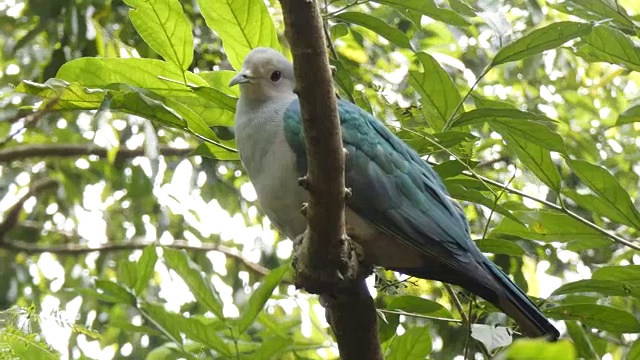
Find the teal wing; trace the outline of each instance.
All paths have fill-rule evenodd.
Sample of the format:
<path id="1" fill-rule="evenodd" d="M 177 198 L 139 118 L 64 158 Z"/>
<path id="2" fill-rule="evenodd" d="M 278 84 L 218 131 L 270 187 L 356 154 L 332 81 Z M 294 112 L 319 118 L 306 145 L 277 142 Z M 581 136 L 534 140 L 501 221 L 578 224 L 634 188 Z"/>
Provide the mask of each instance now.
<path id="1" fill-rule="evenodd" d="M 467 221 L 460 208 L 450 201 L 446 190 L 438 175 L 416 152 L 398 138 L 374 117 L 349 102 L 339 101 L 338 106 L 342 129 L 343 143 L 348 152 L 345 167 L 346 185 L 352 189 L 353 194 L 347 201 L 347 205 L 359 215 L 381 230 L 413 248 L 423 256 L 421 268 L 403 268 L 393 269 L 418 277 L 439 280 L 459 285 L 479 295 L 499 307 L 518 322 L 523 332 L 529 336 L 546 336 L 551 339 L 558 339 L 559 333 L 534 304 L 502 271 L 484 256 L 471 240 Z M 284 114 L 284 125 L 287 142 L 296 154 L 300 176 L 306 173 L 306 156 L 298 100 L 294 100 Z"/>
<path id="2" fill-rule="evenodd" d="M 446 190 L 438 175 L 416 152 L 398 138 L 379 121 L 365 111 L 346 101 L 339 101 L 338 106 L 342 129 L 343 143 L 348 152 L 345 167 L 346 184 L 354 192 L 347 204 L 351 209 L 383 231 L 395 237 L 430 258 L 434 258 L 460 271 L 465 271 L 465 264 L 476 256 L 482 256 L 471 241 L 466 220 L 460 209 L 451 203 Z M 284 116 L 287 141 L 296 153 L 301 174 L 306 173 L 306 155 L 300 119 L 299 101 L 295 100 L 288 108 Z"/>

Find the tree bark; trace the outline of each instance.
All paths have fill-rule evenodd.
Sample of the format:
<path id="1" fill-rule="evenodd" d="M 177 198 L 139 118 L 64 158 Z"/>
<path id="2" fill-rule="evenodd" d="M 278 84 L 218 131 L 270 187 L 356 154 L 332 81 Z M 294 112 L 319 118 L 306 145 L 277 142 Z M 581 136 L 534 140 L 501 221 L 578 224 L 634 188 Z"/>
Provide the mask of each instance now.
<path id="1" fill-rule="evenodd" d="M 108 150 L 91 144 L 28 144 L 24 145 L 19 145 L 0 150 L 0 162 L 9 162 L 28 158 L 61 157 L 75 157 L 93 155 L 98 156 L 102 158 L 107 157 Z M 162 144 L 159 148 L 159 154 L 166 156 L 186 156 L 195 150 L 192 148 L 173 148 Z M 144 148 L 132 149 L 122 148 L 117 151 L 116 160 L 126 159 L 145 155 Z"/>
<path id="2" fill-rule="evenodd" d="M 344 176 L 344 153 L 336 99 L 327 54 L 322 21 L 315 0 L 280 0 L 283 11 L 287 38 L 291 46 L 297 85 L 296 90 L 300 100 L 308 163 L 307 175 L 301 179 L 300 184 L 310 192 L 310 200 L 304 209 L 309 224 L 296 249 L 296 285 L 312 293 L 320 294 L 327 312 L 327 318 L 336 336 L 341 357 L 346 360 L 361 359 L 383 360 L 377 330 L 377 312 L 364 280 L 368 273 L 367 268 L 361 264 L 362 257 L 358 246 L 346 236 L 344 215 L 346 190 Z"/>

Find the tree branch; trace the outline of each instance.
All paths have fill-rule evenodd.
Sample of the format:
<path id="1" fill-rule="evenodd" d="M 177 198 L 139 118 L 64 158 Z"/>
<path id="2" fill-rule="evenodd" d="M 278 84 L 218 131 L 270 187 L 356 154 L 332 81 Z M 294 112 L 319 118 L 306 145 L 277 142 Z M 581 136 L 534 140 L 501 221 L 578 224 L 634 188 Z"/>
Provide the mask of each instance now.
<path id="1" fill-rule="evenodd" d="M 110 243 L 94 247 L 77 244 L 71 244 L 44 246 L 13 240 L 0 241 L 0 249 L 31 254 L 51 253 L 61 255 L 79 255 L 95 252 L 131 251 L 141 249 L 153 244 L 170 248 L 181 249 L 195 251 L 217 251 L 236 259 L 242 263 L 251 271 L 259 275 L 266 275 L 270 270 L 261 265 L 251 261 L 242 256 L 240 252 L 233 248 L 222 245 L 210 243 L 204 243 L 200 245 L 194 245 L 190 244 L 185 240 L 175 240 L 170 244 L 161 244 L 154 241 L 148 242 Z"/>
<path id="2" fill-rule="evenodd" d="M 75 157 L 93 155 L 103 158 L 107 157 L 108 150 L 91 144 L 30 144 L 15 146 L 0 150 L 0 162 L 8 162 L 36 157 Z M 166 156 L 185 156 L 194 151 L 194 148 L 175 148 L 164 145 L 159 147 L 159 154 Z M 144 148 L 132 149 L 120 148 L 116 156 L 116 160 L 132 158 L 145 155 Z"/>
<path id="3" fill-rule="evenodd" d="M 344 152 L 335 94 L 326 51 L 326 46 L 321 17 L 315 1 L 307 0 L 280 0 L 283 11 L 287 38 L 291 46 L 298 92 L 300 100 L 308 163 L 308 173 L 301 181 L 301 185 L 310 192 L 310 200 L 305 212 L 308 220 L 308 227 L 296 252 L 296 284 L 310 292 L 320 294 L 327 310 L 327 318 L 336 336 L 341 357 L 346 360 L 357 359 L 382 359 L 377 330 L 377 315 L 374 303 L 369 293 L 364 279 L 367 273 L 359 261 L 357 246 L 346 237 L 344 203 L 346 193 L 344 175 Z"/>
<path id="4" fill-rule="evenodd" d="M 42 179 L 44 180 L 37 181 L 32 184 L 28 192 L 23 196 L 4 213 L 4 218 L 0 225 L 0 244 L 4 241 L 3 236 L 16 226 L 18 222 L 20 212 L 22 211 L 24 204 L 29 198 L 36 195 L 42 191 L 56 186 L 58 182 L 52 179 Z"/>

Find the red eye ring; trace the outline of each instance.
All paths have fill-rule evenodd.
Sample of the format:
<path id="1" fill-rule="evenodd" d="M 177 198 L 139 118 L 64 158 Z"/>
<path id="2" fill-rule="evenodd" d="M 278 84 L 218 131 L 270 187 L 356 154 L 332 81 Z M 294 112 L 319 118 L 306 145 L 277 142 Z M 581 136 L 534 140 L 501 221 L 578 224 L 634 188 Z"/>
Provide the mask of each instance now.
<path id="1" fill-rule="evenodd" d="M 277 71 L 273 71 L 270 77 L 271 81 L 276 82 L 279 80 L 280 80 L 281 76 L 282 75 L 280 71 L 276 70 Z"/>

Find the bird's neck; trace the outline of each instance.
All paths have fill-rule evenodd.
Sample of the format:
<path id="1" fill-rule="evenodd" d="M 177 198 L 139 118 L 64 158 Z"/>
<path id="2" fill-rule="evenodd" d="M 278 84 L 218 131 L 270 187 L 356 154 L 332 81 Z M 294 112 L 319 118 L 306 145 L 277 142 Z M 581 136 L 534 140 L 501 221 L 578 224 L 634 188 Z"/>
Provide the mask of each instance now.
<path id="1" fill-rule="evenodd" d="M 236 106 L 235 129 L 237 144 L 240 155 L 246 167 L 258 170 L 262 165 L 263 159 L 275 142 L 280 142 L 284 141 L 284 129 L 283 114 L 288 105 L 297 97 L 293 93 L 289 96 L 285 96 L 274 98 L 267 102 L 250 99 L 241 96 Z"/>
<path id="2" fill-rule="evenodd" d="M 285 109 L 297 96 L 293 93 L 289 94 L 283 94 L 271 97 L 267 100 L 256 98 L 241 96 L 236 107 L 236 128 L 241 130 L 246 127 L 260 127 L 269 126 L 271 122 L 282 122 L 282 114 Z"/>

